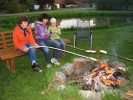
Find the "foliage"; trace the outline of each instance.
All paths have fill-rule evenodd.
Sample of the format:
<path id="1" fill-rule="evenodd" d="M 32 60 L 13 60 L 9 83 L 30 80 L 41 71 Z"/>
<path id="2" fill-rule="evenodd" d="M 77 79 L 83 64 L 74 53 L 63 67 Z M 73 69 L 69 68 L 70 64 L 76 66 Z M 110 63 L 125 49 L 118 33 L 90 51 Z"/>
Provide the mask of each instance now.
<path id="1" fill-rule="evenodd" d="M 107 17 L 107 16 L 111 17 L 111 16 L 116 18 L 117 17 L 122 18 L 120 17 L 126 16 L 124 17 L 129 17 L 133 15 L 133 12 L 129 11 L 97 11 L 83 10 L 85 11 L 81 10 L 83 11 L 77 11 L 79 12 L 75 11 L 67 12 L 68 13 L 64 12 L 59 12 L 47 13 L 51 16 L 49 17 L 54 17 L 58 19 L 63 19 L 67 18 L 65 19 L 72 18 L 91 18 L 96 16 L 99 17 L 97 16 L 102 17 Z M 10 16 L 8 17 L 1 17 L 0 19 L 0 23 L 1 21 L 0 26 L 3 28 L 8 28 L 13 29 L 11 28 L 15 27 L 17 20 L 19 16 Z M 30 15 L 26 15 L 29 16 L 30 20 L 30 22 L 32 22 L 37 19 L 35 18 L 39 15 L 37 14 L 33 15 L 34 14 Z M 98 26 L 94 29 L 99 28 L 103 29 L 103 27 L 107 27 L 105 28 L 109 27 L 105 25 L 103 26 Z M 113 20 L 111 23 L 114 22 Z M 6 24 L 9 23 L 11 24 Z M 106 20 L 108 20 L 107 18 Z"/>
<path id="2" fill-rule="evenodd" d="M 131 3 L 131 0 L 97 0 L 96 4 L 97 8 L 97 9 L 102 10 L 128 10 L 129 7 Z"/>
<path id="3" fill-rule="evenodd" d="M 0 0 L 0 10 L 4 10 L 5 8 L 5 0 Z"/>
<path id="4" fill-rule="evenodd" d="M 19 0 L 22 7 L 22 11 L 33 11 L 34 9 L 34 7 L 33 7 L 35 3 L 35 0 Z"/>
<path id="5" fill-rule="evenodd" d="M 54 4 L 54 0 L 36 0 L 37 4 L 40 5 L 40 10 L 46 9 L 47 8 L 47 4 L 49 8 L 49 6 Z"/>
<path id="6" fill-rule="evenodd" d="M 57 6 L 55 4 L 51 4 L 53 5 L 50 5 L 52 10 L 57 10 Z"/>
<path id="7" fill-rule="evenodd" d="M 5 4 L 6 10 L 10 13 L 17 13 L 21 12 L 21 5 L 19 4 L 19 0 L 7 0 Z"/>

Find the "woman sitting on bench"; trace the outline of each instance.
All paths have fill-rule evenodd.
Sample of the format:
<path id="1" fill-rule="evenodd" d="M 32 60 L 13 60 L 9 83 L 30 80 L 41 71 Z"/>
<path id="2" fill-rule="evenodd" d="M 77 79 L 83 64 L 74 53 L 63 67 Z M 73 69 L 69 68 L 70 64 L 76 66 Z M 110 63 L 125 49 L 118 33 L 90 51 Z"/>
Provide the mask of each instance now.
<path id="1" fill-rule="evenodd" d="M 28 17 L 24 16 L 23 16 L 19 18 L 18 22 L 18 26 L 15 27 L 13 33 L 13 39 L 15 50 L 17 50 L 19 52 L 29 55 L 30 59 L 30 60 L 32 63 L 32 67 L 34 71 L 38 72 L 42 72 L 42 70 L 40 69 L 36 59 L 36 49 L 35 48 L 38 48 L 39 48 L 39 46 L 35 41 L 33 37 L 31 28 L 29 27 L 28 26 L 28 21 L 29 21 Z M 36 47 L 34 48 L 31 48 L 30 49 L 28 48 L 32 46 Z"/>
<path id="2" fill-rule="evenodd" d="M 56 41 L 50 36 L 51 32 L 48 32 L 47 25 L 48 19 L 49 21 L 49 16 L 45 13 L 44 13 L 39 16 L 38 17 L 36 22 L 35 23 L 35 37 L 36 41 L 39 45 L 40 46 L 48 46 L 56 48 L 59 48 L 60 50 L 60 43 Z M 52 59 L 51 59 L 50 55 L 50 51 L 49 48 L 45 47 L 41 48 L 39 48 L 43 51 L 45 59 L 47 68 L 48 68 L 52 67 L 51 63 L 55 64 L 56 65 L 60 65 L 59 61 L 58 61 L 60 58 L 60 51 L 58 50 L 54 50 L 54 55 Z"/>

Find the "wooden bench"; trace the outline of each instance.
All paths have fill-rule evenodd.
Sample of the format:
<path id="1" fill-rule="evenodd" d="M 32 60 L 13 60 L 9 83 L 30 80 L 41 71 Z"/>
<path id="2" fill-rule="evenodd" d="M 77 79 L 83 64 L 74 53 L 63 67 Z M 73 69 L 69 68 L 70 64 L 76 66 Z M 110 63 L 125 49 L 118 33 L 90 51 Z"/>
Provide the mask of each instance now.
<path id="1" fill-rule="evenodd" d="M 13 31 L 7 31 L 5 32 L 0 32 L 0 56 L 1 60 L 3 60 L 4 61 L 7 68 L 13 72 L 15 72 L 15 67 L 14 62 L 16 57 L 22 56 L 25 55 L 14 50 L 13 39 L 13 33 L 12 35 Z M 70 43 L 71 41 L 67 39 L 63 39 L 66 44 Z"/>
<path id="2" fill-rule="evenodd" d="M 15 68 L 14 63 L 15 58 L 19 56 L 21 56 L 25 55 L 14 50 L 13 39 L 13 33 L 12 35 L 13 31 L 8 31 L 6 32 L 0 32 L 0 56 L 1 60 L 3 60 L 4 61 L 7 68 L 13 72 L 15 72 Z"/>

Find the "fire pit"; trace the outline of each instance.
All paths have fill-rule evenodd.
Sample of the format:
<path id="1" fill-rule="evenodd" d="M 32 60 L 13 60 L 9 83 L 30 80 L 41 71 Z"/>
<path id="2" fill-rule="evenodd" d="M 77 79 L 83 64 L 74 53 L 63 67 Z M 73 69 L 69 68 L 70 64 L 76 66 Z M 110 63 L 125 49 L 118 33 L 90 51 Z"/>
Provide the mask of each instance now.
<path id="1" fill-rule="evenodd" d="M 128 81 L 126 79 L 124 75 L 125 70 L 126 72 L 126 68 L 125 64 L 119 62 L 115 62 L 109 63 L 110 62 L 106 60 L 96 61 L 91 60 L 82 58 L 75 58 L 73 61 L 73 63 L 67 63 L 62 66 L 61 67 L 61 72 L 56 72 L 51 83 L 48 87 L 47 92 L 53 86 L 56 81 L 60 83 L 59 84 L 57 87 L 58 91 L 60 88 L 60 90 L 65 89 L 66 85 L 66 84 L 70 84 L 76 86 L 74 85 L 78 85 L 81 87 L 78 89 L 86 91 L 87 90 L 92 91 L 96 93 L 98 92 L 105 91 L 109 92 L 113 91 L 114 88 L 117 88 L 122 85 L 127 84 Z M 93 95 L 95 96 L 94 93 Z M 100 97 L 96 97 L 98 98 Z M 96 99 L 98 100 L 100 99 Z"/>
<path id="2" fill-rule="evenodd" d="M 124 76 L 124 73 L 126 69 L 126 67 L 123 63 L 117 62 L 109 63 L 108 61 L 104 60 L 98 61 L 94 61 L 82 58 L 75 58 L 73 61 L 73 63 L 66 63 L 66 64 L 62 66 L 62 72 L 66 77 L 66 82 L 76 85 L 76 84 L 80 84 L 80 89 L 85 90 L 90 90 L 99 91 L 104 88 L 114 88 L 118 87 L 123 84 L 125 84 L 126 80 Z"/>

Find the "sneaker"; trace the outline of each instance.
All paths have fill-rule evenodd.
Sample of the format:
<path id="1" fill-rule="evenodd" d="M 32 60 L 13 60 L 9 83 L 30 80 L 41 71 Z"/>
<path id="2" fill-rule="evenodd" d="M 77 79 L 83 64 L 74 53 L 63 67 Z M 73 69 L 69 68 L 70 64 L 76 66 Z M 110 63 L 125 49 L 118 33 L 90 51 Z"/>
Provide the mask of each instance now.
<path id="1" fill-rule="evenodd" d="M 47 64 L 47 66 L 46 64 L 47 68 L 53 67 L 50 65 L 52 64 Z"/>
<path id="2" fill-rule="evenodd" d="M 38 72 L 42 72 L 42 70 L 40 69 L 38 64 L 37 63 L 33 63 L 32 67 L 34 71 Z"/>
<path id="3" fill-rule="evenodd" d="M 60 64 L 57 59 L 53 58 L 51 59 L 51 63 L 52 63 L 56 65 L 60 65 Z"/>
<path id="4" fill-rule="evenodd" d="M 33 70 L 37 72 L 42 72 L 42 70 L 38 67 L 33 68 Z"/>
<path id="5" fill-rule="evenodd" d="M 35 62 L 32 64 L 32 68 L 39 67 L 39 64 Z"/>

